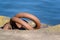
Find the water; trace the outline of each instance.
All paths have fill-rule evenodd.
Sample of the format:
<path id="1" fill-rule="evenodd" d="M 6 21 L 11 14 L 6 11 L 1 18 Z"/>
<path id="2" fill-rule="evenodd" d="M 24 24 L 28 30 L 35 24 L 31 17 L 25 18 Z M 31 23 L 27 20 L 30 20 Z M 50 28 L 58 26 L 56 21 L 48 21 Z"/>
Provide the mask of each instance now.
<path id="1" fill-rule="evenodd" d="M 2 15 L 12 17 L 18 13 L 21 12 L 27 12 L 32 14 L 38 17 L 41 22 L 44 23 L 51 25 L 53 25 L 60 24 L 60 0 L 0 0 L 0 15 Z"/>

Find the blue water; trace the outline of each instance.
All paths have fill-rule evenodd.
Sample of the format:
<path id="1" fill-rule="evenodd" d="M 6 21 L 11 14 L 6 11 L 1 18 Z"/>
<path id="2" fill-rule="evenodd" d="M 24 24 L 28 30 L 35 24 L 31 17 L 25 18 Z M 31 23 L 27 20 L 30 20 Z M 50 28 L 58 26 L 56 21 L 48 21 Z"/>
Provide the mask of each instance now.
<path id="1" fill-rule="evenodd" d="M 53 25 L 60 24 L 60 0 L 0 0 L 0 15 L 2 15 L 12 17 L 16 14 L 20 12 L 27 12 L 32 14 L 38 17 L 41 22 L 44 23 L 51 25 Z"/>

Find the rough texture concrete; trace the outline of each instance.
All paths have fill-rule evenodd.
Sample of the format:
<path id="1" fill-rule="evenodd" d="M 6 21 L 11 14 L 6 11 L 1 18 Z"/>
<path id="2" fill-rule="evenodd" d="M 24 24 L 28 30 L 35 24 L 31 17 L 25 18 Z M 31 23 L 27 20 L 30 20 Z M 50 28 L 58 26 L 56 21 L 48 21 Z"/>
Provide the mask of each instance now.
<path id="1" fill-rule="evenodd" d="M 37 30 L 7 30 L 9 31 L 5 30 L 0 30 L 0 40 L 60 40 L 60 32 L 55 31 L 57 32 L 53 31 L 49 31 L 45 29 L 43 30 L 44 29 L 41 29 Z"/>
<path id="2" fill-rule="evenodd" d="M 60 40 L 60 23 L 59 25 L 51 26 L 50 26 L 46 24 L 42 24 L 41 27 L 41 29 L 37 30 L 4 30 L 0 29 L 0 40 Z M 6 18 L 5 16 L 0 16 L 0 27 L 4 25 L 7 21 L 5 20 L 10 20 L 10 18 Z"/>

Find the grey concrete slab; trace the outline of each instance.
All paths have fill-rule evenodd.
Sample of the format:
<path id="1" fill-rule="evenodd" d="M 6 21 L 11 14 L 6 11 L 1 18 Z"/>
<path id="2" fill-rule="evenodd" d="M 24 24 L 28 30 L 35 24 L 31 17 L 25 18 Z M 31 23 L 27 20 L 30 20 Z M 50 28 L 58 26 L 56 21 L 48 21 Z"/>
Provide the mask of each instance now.
<path id="1" fill-rule="evenodd" d="M 0 30 L 0 40 L 60 40 L 60 32 L 50 32 L 44 29 L 45 30 Z"/>

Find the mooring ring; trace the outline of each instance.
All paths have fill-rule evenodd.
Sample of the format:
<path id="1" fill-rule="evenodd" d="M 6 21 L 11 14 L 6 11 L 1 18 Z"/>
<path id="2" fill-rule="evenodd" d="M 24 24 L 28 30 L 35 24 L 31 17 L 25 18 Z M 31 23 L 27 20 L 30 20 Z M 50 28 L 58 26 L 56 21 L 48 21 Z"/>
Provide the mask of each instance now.
<path id="1" fill-rule="evenodd" d="M 28 29 L 28 30 L 33 30 L 33 29 L 40 29 L 40 26 L 41 26 L 39 19 L 35 16 L 31 14 L 28 13 L 20 13 L 18 14 L 12 18 L 11 18 L 12 21 L 14 21 L 19 29 L 21 27 L 21 25 L 23 25 L 23 28 Z M 21 18 L 27 18 L 30 19 L 36 23 L 36 27 L 35 28 L 31 27 L 28 23 L 21 19 Z M 9 28 L 9 23 L 5 25 L 3 29 L 10 30 L 8 29 Z M 20 27 L 19 27 L 20 26 Z"/>
<path id="2" fill-rule="evenodd" d="M 36 24 L 36 28 L 35 29 L 40 29 L 41 24 L 40 23 L 39 19 L 33 15 L 28 13 L 20 13 L 18 14 L 12 18 L 13 21 L 23 25 L 24 26 L 28 29 L 33 29 L 32 27 L 22 20 L 19 18 L 27 18 L 33 20 Z"/>

